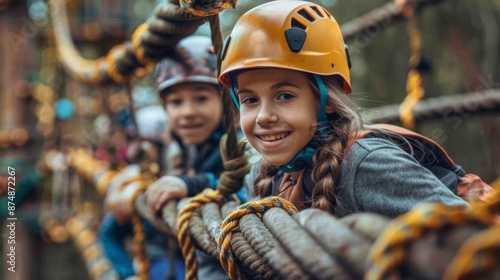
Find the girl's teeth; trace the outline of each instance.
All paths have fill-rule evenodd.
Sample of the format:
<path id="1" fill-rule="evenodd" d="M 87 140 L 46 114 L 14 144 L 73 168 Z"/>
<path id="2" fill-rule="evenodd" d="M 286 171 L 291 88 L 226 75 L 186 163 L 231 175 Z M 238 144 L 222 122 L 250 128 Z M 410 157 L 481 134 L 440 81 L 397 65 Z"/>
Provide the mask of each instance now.
<path id="1" fill-rule="evenodd" d="M 262 136 L 261 138 L 266 141 L 273 141 L 278 139 L 278 140 L 286 137 L 286 134 L 284 133 L 281 134 L 265 136 Z"/>

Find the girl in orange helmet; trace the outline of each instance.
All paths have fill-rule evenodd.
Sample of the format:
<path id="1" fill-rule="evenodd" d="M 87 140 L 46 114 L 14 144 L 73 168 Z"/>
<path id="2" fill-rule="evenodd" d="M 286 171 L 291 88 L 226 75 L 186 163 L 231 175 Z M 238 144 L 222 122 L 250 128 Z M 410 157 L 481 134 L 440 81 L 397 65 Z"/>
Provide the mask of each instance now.
<path id="1" fill-rule="evenodd" d="M 225 41 L 222 56 L 220 82 L 229 88 L 234 101 L 240 112 L 240 125 L 248 141 L 263 157 L 260 166 L 255 167 L 249 178 L 255 178 L 253 190 L 257 196 L 279 195 L 289 200 L 299 209 L 314 207 L 328 211 L 340 217 L 355 212 L 363 211 L 376 212 L 392 217 L 399 215 L 413 208 L 416 204 L 427 201 L 467 207 L 467 203 L 436 177 L 438 166 L 426 165 L 418 161 L 424 146 L 409 152 L 415 146 L 401 137 L 388 131 L 369 129 L 365 126 L 356 105 L 347 95 L 351 92 L 349 52 L 345 44 L 338 24 L 331 14 L 321 6 L 306 1 L 273 1 L 253 8 L 240 18 Z M 458 175 L 451 173 L 454 183 L 458 181 Z"/>

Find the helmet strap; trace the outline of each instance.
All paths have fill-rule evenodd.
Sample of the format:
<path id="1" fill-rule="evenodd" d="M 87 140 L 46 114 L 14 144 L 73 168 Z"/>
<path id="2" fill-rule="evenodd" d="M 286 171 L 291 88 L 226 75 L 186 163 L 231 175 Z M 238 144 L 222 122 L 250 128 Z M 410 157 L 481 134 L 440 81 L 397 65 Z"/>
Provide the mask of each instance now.
<path id="1" fill-rule="evenodd" d="M 229 89 L 231 97 L 238 110 L 240 110 L 240 106 L 237 96 L 235 92 L 235 88 L 237 88 L 237 85 L 235 83 L 231 83 L 231 87 Z"/>
<path id="2" fill-rule="evenodd" d="M 315 141 L 311 141 L 302 149 L 296 154 L 292 160 L 285 164 L 278 167 L 278 169 L 284 172 L 289 173 L 290 173 L 302 170 L 304 168 L 309 165 L 312 161 L 313 156 L 316 150 L 316 149 L 315 145 L 311 145 Z"/>
<path id="3" fill-rule="evenodd" d="M 313 75 L 319 90 L 320 100 L 320 106 L 318 111 L 318 115 L 317 117 L 319 122 L 327 121 L 327 117 L 325 111 L 326 106 L 328 97 L 328 92 L 325 85 L 320 76 L 316 75 Z"/>

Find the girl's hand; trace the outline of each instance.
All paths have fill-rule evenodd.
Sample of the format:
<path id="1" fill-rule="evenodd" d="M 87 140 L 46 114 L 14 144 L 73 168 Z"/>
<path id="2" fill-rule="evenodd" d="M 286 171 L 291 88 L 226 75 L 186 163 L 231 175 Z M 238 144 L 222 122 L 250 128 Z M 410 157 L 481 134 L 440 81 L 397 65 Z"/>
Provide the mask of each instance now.
<path id="1" fill-rule="evenodd" d="M 154 183 L 150 185 L 147 189 L 145 193 L 147 201 L 148 208 L 151 213 L 155 214 L 159 212 L 168 200 L 173 199 L 180 199 L 186 197 L 188 193 L 188 188 L 185 182 L 181 179 L 175 176 L 163 176 L 158 180 Z"/>

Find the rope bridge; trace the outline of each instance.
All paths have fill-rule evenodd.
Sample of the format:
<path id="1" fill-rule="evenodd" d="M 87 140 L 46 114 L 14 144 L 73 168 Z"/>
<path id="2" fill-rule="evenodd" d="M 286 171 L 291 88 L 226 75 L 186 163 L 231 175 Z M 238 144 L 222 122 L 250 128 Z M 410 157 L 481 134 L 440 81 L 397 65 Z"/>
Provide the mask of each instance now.
<path id="1" fill-rule="evenodd" d="M 227 133 L 221 144 L 221 152 L 226 172 L 222 176 L 216 190 L 207 190 L 196 197 L 180 201 L 170 201 L 163 209 L 161 218 L 148 213 L 142 191 L 149 183 L 140 179 L 141 187 L 128 198 L 138 217 L 149 221 L 164 234 L 177 238 L 186 261 L 186 279 L 197 279 L 197 265 L 193 250 L 197 248 L 220 260 L 231 279 L 358 279 L 407 278 L 411 275 L 416 278 L 433 278 L 467 279 L 480 276 L 487 278 L 499 274 L 500 234 L 499 230 L 500 198 L 498 189 L 487 203 L 473 203 L 471 210 L 454 208 L 433 204 L 422 205 L 395 219 L 367 213 L 360 213 L 341 218 L 337 218 L 318 209 L 308 209 L 298 213 L 290 202 L 276 197 L 271 197 L 241 205 L 233 195 L 241 187 L 243 176 L 250 170 L 246 160 L 244 143 L 236 141 L 232 103 L 225 88 L 221 93 L 223 97 Z M 63 7 L 51 0 L 53 22 L 59 22 L 55 34 L 61 58 L 67 71 L 77 79 L 90 84 L 125 83 L 136 77 L 143 77 L 157 60 L 167 55 L 181 38 L 193 33 L 206 19 L 210 22 L 215 50 L 220 60 L 222 40 L 219 27 L 218 12 L 237 3 L 228 1 L 171 1 L 156 8 L 153 20 L 138 27 L 131 40 L 112 49 L 106 57 L 91 61 L 81 58 L 70 39 Z M 74 151 L 70 155 L 70 166 L 89 182 L 93 183 L 98 193 L 103 195 L 119 170 L 111 170 L 108 164 L 97 160 L 87 153 Z M 413 10 L 439 1 L 413 0 L 399 6 L 393 3 L 387 13 L 370 14 L 372 21 L 357 20 L 345 25 L 346 40 L 383 20 L 405 18 L 409 2 Z M 478 95 L 470 96 L 475 102 L 466 103 L 455 112 L 462 113 L 473 104 L 483 104 L 489 112 L 498 111 L 498 100 L 493 91 L 486 91 L 478 103 Z M 436 108 L 437 102 L 422 100 L 411 110 L 415 120 L 422 118 L 428 108 Z M 140 279 L 146 277 L 147 259 L 141 250 L 141 228 L 136 228 L 137 254 L 143 257 Z M 368 116 L 372 120 L 385 120 L 380 116 Z M 449 103 L 440 110 L 458 107 Z M 442 116 L 443 111 L 433 112 L 432 117 Z M 383 109 L 385 115 L 393 109 Z M 134 224 L 140 224 L 136 216 Z M 469 112 L 479 111 L 477 107 Z"/>
<path id="2" fill-rule="evenodd" d="M 358 213 L 339 218 L 318 209 L 309 209 L 298 212 L 290 202 L 278 197 L 270 197 L 240 205 L 236 198 L 222 196 L 216 191 L 207 189 L 204 193 L 180 202 L 183 206 L 177 216 L 176 228 L 172 228 L 173 222 L 166 219 L 153 223 L 158 228 L 167 229 L 168 234 L 176 233 L 188 266 L 186 279 L 196 279 L 196 262 L 191 255 L 195 247 L 219 260 L 231 279 L 338 279 L 389 279 L 405 279 L 409 277 L 433 279 L 465 279 L 476 278 L 491 279 L 500 272 L 500 193 L 497 189 L 486 202 L 472 201 L 470 209 L 433 204 L 423 204 L 394 219 L 371 213 Z M 96 160 L 79 152 L 80 159 L 72 156 L 71 166 L 81 175 L 88 174 L 82 167 Z M 134 196 L 134 208 L 145 207 L 145 202 L 140 196 Z M 164 212 L 172 207 L 171 203 L 164 207 Z M 142 218 L 150 219 L 140 214 Z M 103 175 L 96 175 L 104 179 Z"/>

